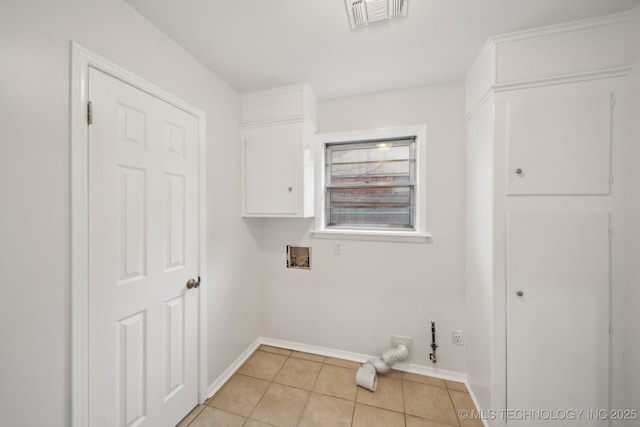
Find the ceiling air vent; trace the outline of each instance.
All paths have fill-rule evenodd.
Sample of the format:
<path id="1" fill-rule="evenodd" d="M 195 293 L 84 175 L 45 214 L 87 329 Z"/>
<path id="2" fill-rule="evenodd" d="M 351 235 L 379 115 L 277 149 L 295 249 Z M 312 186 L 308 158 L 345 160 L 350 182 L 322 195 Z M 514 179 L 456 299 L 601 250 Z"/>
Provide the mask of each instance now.
<path id="1" fill-rule="evenodd" d="M 352 29 L 363 27 L 373 22 L 392 18 L 395 16 L 406 16 L 407 12 L 407 4 L 408 0 L 345 0 L 349 20 Z"/>

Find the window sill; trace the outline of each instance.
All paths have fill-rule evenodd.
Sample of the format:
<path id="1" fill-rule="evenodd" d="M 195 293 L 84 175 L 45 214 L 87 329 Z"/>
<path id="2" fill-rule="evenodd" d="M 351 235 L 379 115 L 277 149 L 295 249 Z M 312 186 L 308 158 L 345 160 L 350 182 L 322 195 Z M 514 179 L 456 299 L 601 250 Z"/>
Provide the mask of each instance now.
<path id="1" fill-rule="evenodd" d="M 344 230 L 325 230 L 316 230 L 311 232 L 311 237 L 321 239 L 359 240 L 368 241 L 410 242 L 411 243 L 426 243 L 431 241 L 431 235 L 427 233 L 422 233 L 411 231 L 404 232 L 400 231 Z"/>

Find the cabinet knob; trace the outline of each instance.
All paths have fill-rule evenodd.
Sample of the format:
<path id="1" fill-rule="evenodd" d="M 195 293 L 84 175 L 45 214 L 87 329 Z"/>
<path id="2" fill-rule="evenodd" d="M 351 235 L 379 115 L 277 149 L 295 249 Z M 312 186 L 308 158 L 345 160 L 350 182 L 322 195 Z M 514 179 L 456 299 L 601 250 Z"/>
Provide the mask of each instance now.
<path id="1" fill-rule="evenodd" d="M 292 187 L 288 187 L 288 192 L 292 192 L 293 190 L 293 188 Z"/>
<path id="2" fill-rule="evenodd" d="M 516 292 L 516 294 L 518 297 L 522 297 L 524 294 L 524 292 L 520 290 Z"/>
<path id="3" fill-rule="evenodd" d="M 515 171 L 515 172 L 517 175 L 521 175 L 523 172 L 524 171 L 520 168 L 517 168 Z"/>

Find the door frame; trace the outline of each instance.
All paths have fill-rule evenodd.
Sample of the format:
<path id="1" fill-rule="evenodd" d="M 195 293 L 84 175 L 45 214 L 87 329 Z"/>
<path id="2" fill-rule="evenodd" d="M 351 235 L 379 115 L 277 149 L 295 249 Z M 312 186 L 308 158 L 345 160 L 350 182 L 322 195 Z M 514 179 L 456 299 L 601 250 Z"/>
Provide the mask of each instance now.
<path id="1" fill-rule="evenodd" d="M 206 324 L 207 312 L 206 299 L 207 279 L 206 262 L 207 258 L 206 203 L 206 143 L 205 136 L 206 116 L 204 112 L 76 43 L 71 41 L 70 88 L 70 113 L 71 215 L 71 399 L 71 427 L 87 427 L 89 420 L 89 217 L 89 183 L 87 107 L 88 103 L 88 75 L 90 67 L 105 73 L 194 116 L 198 119 L 198 254 L 199 274 L 203 284 L 199 289 L 198 316 L 198 402 L 203 403 L 207 396 L 207 357 Z"/>

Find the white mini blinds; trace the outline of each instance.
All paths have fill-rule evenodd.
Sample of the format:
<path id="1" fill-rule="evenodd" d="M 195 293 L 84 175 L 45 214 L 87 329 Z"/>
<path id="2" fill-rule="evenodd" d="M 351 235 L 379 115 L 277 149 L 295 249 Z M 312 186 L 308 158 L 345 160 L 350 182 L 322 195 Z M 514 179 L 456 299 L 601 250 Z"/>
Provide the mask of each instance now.
<path id="1" fill-rule="evenodd" d="M 325 146 L 326 159 L 325 188 L 325 219 L 327 228 L 405 230 L 415 230 L 416 200 L 416 137 L 405 137 L 395 139 L 383 139 L 331 144 Z"/>

